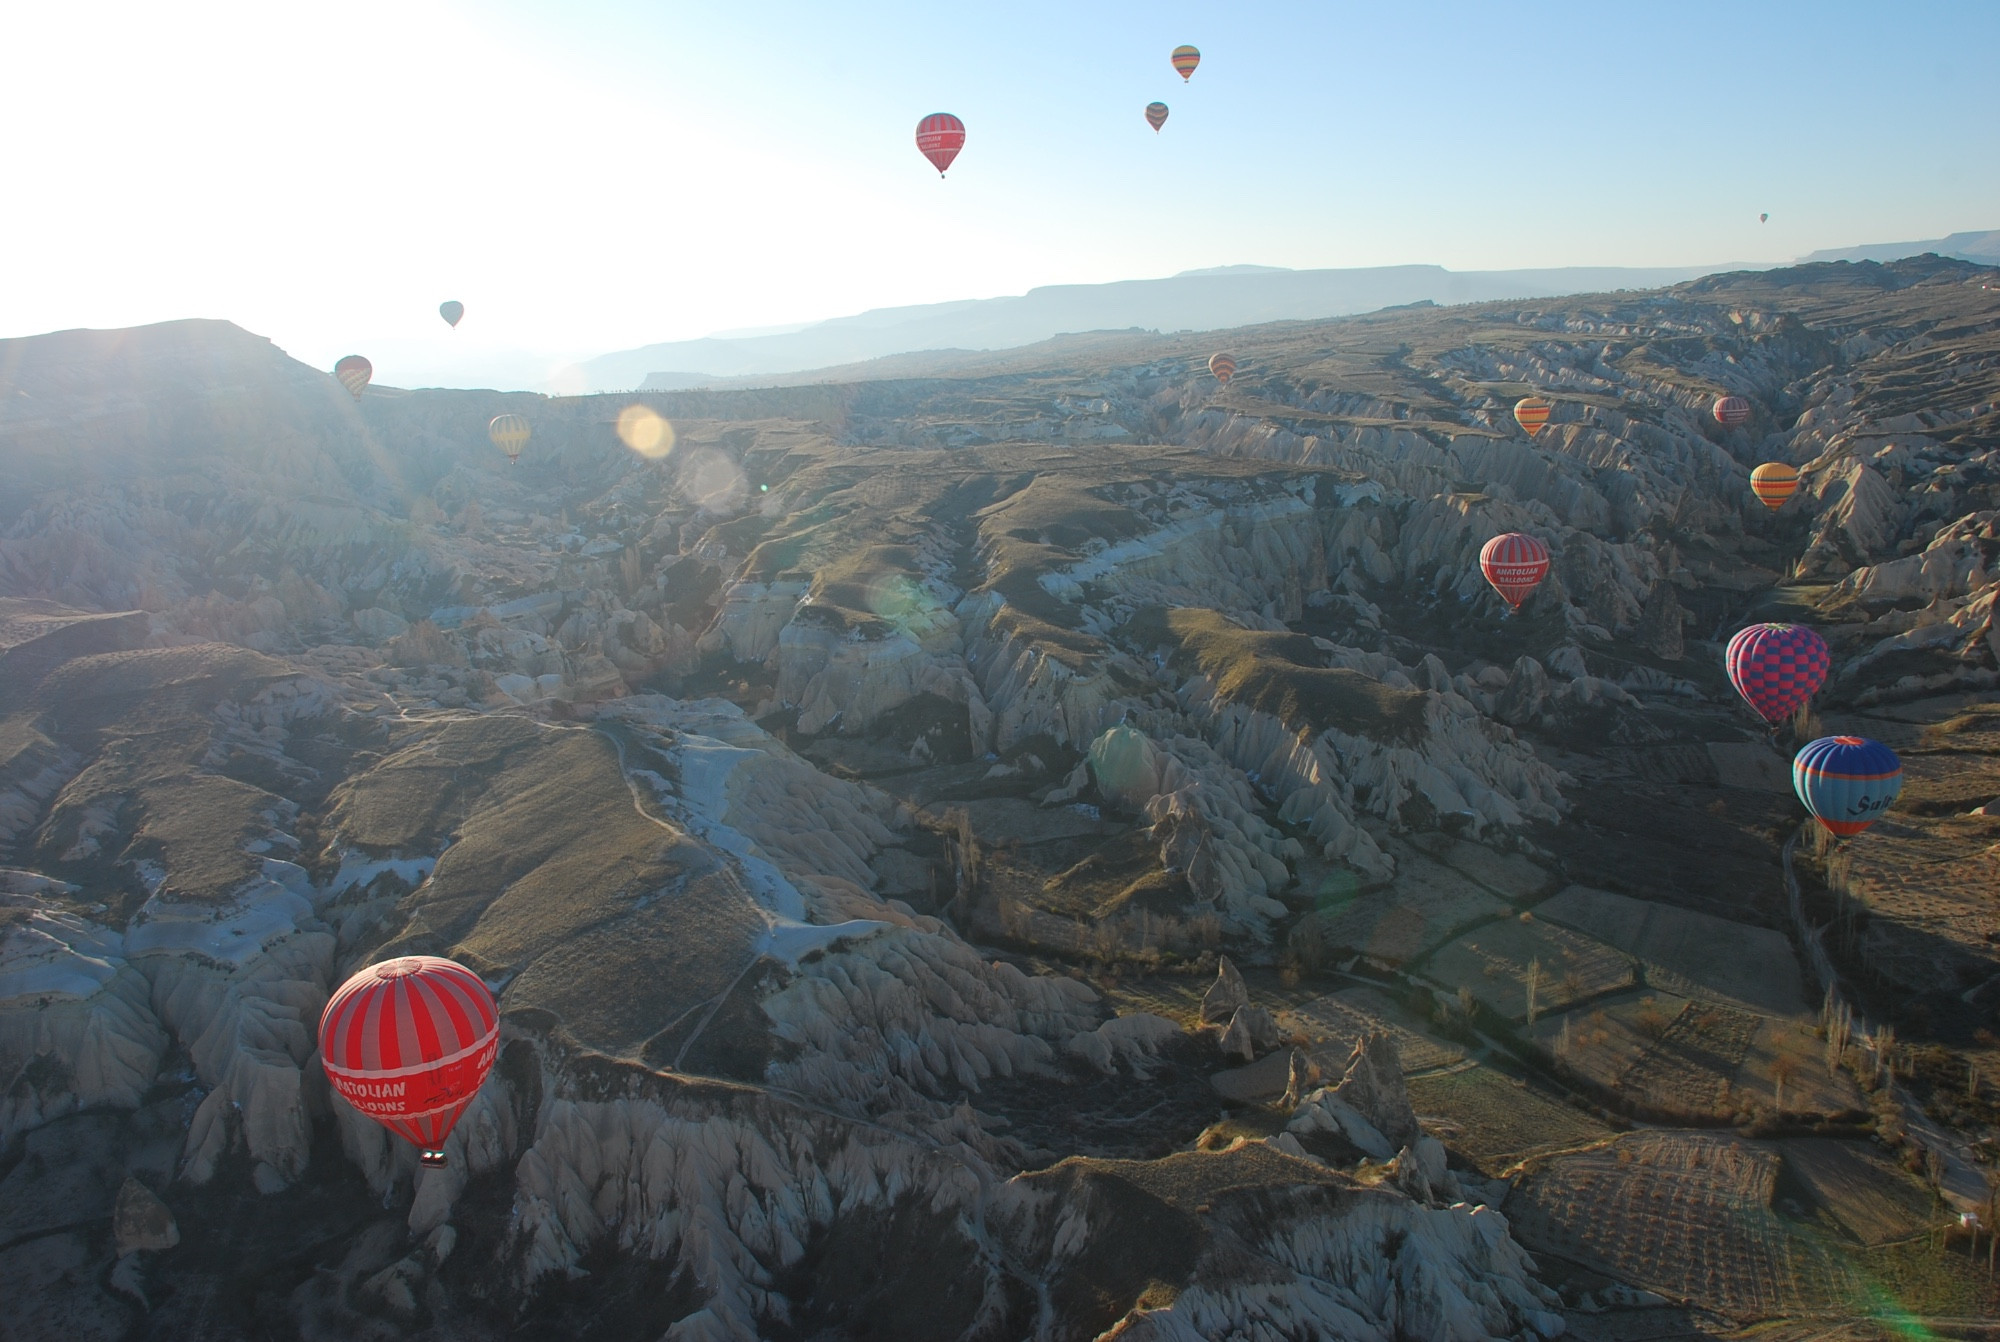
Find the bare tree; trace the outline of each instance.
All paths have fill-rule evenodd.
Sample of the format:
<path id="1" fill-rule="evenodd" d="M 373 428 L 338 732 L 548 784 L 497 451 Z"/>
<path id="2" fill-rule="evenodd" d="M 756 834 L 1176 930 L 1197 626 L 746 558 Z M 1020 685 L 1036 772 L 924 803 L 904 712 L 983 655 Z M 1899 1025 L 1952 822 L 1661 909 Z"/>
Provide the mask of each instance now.
<path id="1" fill-rule="evenodd" d="M 1538 957 L 1532 959 L 1527 971 L 1526 980 L 1526 1018 L 1530 1028 L 1535 1024 L 1538 1013 L 1538 993 L 1541 977 L 1541 967 Z"/>

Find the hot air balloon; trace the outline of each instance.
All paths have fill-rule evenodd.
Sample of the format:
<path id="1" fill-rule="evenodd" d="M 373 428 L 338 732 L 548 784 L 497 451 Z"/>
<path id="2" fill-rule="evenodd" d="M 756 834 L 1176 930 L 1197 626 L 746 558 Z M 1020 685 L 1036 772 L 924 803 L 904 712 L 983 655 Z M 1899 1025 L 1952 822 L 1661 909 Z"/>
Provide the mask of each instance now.
<path id="1" fill-rule="evenodd" d="M 1168 107 L 1165 103 L 1156 101 L 1148 104 L 1144 114 L 1147 121 L 1157 133 L 1167 120 L 1169 113 Z"/>
<path id="2" fill-rule="evenodd" d="M 1802 748 L 1794 758 L 1792 772 L 1794 789 L 1801 801 L 1826 830 L 1843 839 L 1860 833 L 1881 816 L 1895 800 L 1901 789 L 1902 767 L 1896 753 L 1877 741 L 1851 736 L 1817 738 Z"/>
<path id="3" fill-rule="evenodd" d="M 1186 83 L 1199 64 L 1201 57 L 1199 50 L 1191 45 L 1183 45 L 1174 49 L 1171 55 L 1172 66 L 1182 77 Z"/>
<path id="4" fill-rule="evenodd" d="M 1751 471 L 1751 487 L 1757 498 L 1773 511 L 1779 510 L 1797 491 L 1800 479 L 1798 470 L 1789 464 L 1767 461 Z"/>
<path id="5" fill-rule="evenodd" d="M 498 1048 L 498 1012 L 494 997 L 477 975 L 453 961 L 431 956 L 408 956 L 385 961 L 357 971 L 332 995 L 320 1019 L 319 1038 L 323 1065 L 334 1090 L 356 1110 L 418 1146 L 423 1165 L 437 1167 L 447 1162 L 440 1148 L 491 1070 Z"/>
<path id="6" fill-rule="evenodd" d="M 516 462 L 531 435 L 531 426 L 526 418 L 518 414 L 507 413 L 494 417 L 489 424 L 489 436 L 492 442 L 504 452 L 512 462 Z"/>
<path id="7" fill-rule="evenodd" d="M 1727 673 L 1734 688 L 1773 729 L 1814 696 L 1824 683 L 1830 666 L 1829 652 L 1822 638 L 1809 627 L 1780 623 L 1751 625 L 1737 632 L 1728 643 L 1725 654 Z"/>
<path id="8" fill-rule="evenodd" d="M 1550 564 L 1550 551 L 1541 540 L 1523 533 L 1505 533 L 1488 541 L 1481 551 L 1480 562 L 1483 575 L 1513 610 L 1517 609 L 1547 574 Z"/>
<path id="9" fill-rule="evenodd" d="M 1760 213 L 1760 223 L 1764 223 L 1768 221 L 1769 216 L 1768 213 Z"/>
<path id="10" fill-rule="evenodd" d="M 1729 395 L 1717 399 L 1712 408 L 1712 414 L 1717 423 L 1727 428 L 1738 426 L 1747 421 L 1751 414 L 1751 407 L 1748 401 L 1741 397 Z"/>
<path id="11" fill-rule="evenodd" d="M 942 177 L 965 144 L 966 134 L 964 123 L 953 114 L 935 113 L 921 119 L 916 132 L 916 144 L 920 151 L 937 169 Z"/>
<path id="12" fill-rule="evenodd" d="M 447 323 L 455 328 L 464 315 L 464 304 L 455 300 L 450 300 L 441 304 L 439 308 L 440 314 Z"/>
<path id="13" fill-rule="evenodd" d="M 1208 367 L 1212 375 L 1222 384 L 1227 385 L 1238 367 L 1236 359 L 1232 354 L 1225 352 L 1214 353 L 1208 362 Z"/>
<path id="14" fill-rule="evenodd" d="M 358 355 L 348 355 L 339 360 L 334 367 L 335 376 L 355 399 L 359 400 L 372 377 L 372 364 L 365 357 Z"/>
<path id="15" fill-rule="evenodd" d="M 1554 408 L 1553 401 L 1539 397 L 1529 397 L 1517 402 L 1513 412 L 1515 419 L 1522 429 L 1532 438 L 1549 419 Z"/>

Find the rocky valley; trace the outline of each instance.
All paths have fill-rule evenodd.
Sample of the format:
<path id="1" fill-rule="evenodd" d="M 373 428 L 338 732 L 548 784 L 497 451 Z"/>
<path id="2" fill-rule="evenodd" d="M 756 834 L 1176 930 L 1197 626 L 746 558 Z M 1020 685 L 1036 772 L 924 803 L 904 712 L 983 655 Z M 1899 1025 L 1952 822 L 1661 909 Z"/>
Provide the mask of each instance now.
<path id="1" fill-rule="evenodd" d="M 0 341 L 0 1284 L 0 1338 L 333 1338 L 1378 1340 L 1990 1336 L 2000 1059 L 2000 270 L 1929 256 L 1713 276 L 1662 290 L 1382 312 L 1195 336 L 1107 332 L 786 387 L 576 397 L 342 386 L 229 323 L 201 321 Z M 499 1062 L 434 1168 L 328 1089 L 315 1034 L 328 995 L 353 969 L 396 954 L 449 955 L 489 983 L 502 1009 Z M 1790 749 L 1828 732 L 1873 737 L 1903 758 L 1902 798 L 1866 835 L 1835 844 L 1792 797 Z M 1773 740 L 1728 685 L 1721 645 L 1753 620 L 1810 623 L 1833 652 L 1826 689 Z M 1516 612 L 1480 576 L 1481 545 L 1516 530 L 1548 544 L 1551 574 Z M 1772 513 L 1748 486 L 1760 461 L 1797 466 L 1799 495 Z M 517 465 L 486 440 L 501 413 L 533 426 Z M 1511 415 L 1529 394 L 1556 404 L 1532 440 Z M 1708 414 L 1724 394 L 1753 406 L 1736 428 Z M 1226 345 L 1240 370 L 1219 386 L 1206 360 Z"/>

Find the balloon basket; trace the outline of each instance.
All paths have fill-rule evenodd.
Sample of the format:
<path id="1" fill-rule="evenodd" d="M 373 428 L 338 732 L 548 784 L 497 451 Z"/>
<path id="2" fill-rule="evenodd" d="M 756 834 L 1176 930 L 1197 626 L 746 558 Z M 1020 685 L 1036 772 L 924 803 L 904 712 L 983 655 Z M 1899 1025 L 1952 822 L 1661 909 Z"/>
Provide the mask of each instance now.
<path id="1" fill-rule="evenodd" d="M 420 1152 L 419 1159 L 421 1165 L 427 1168 L 438 1169 L 445 1168 L 448 1164 L 448 1160 L 443 1151 L 425 1150 Z"/>

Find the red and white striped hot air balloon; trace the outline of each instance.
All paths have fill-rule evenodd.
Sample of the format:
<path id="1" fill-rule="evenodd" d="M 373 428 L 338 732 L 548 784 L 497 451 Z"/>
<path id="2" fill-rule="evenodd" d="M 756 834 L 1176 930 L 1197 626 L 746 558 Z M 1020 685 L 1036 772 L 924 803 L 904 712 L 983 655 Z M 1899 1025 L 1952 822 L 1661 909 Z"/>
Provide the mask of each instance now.
<path id="1" fill-rule="evenodd" d="M 440 1148 L 492 1069 L 498 1050 L 498 1010 L 490 990 L 472 971 L 452 961 L 432 956 L 407 956 L 360 969 L 337 990 L 321 1015 L 319 1035 L 323 1066 L 335 1092 L 356 1110 L 418 1146 L 422 1163 L 436 1168 L 447 1162 Z"/>
<path id="2" fill-rule="evenodd" d="M 1726 428 L 1732 428 L 1743 424 L 1750 418 L 1752 411 L 1750 403 L 1744 398 L 1732 395 L 1728 395 L 1717 399 L 1712 408 L 1712 414 L 1717 423 Z"/>
<path id="3" fill-rule="evenodd" d="M 954 115 L 946 113 L 935 113 L 922 118 L 916 130 L 916 144 L 920 151 L 943 176 L 964 146 L 966 135 L 964 123 Z"/>
<path id="4" fill-rule="evenodd" d="M 1487 542 L 1481 551 L 1480 562 L 1483 575 L 1511 608 L 1516 610 L 1545 577 L 1550 566 L 1550 552 L 1542 541 L 1525 533 L 1511 532 L 1497 536 Z"/>
<path id="5" fill-rule="evenodd" d="M 372 365 L 368 359 L 357 354 L 342 357 L 334 367 L 335 376 L 354 398 L 359 400 L 372 378 Z"/>

